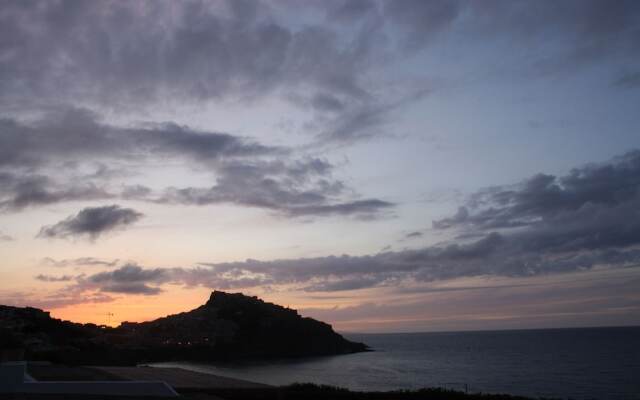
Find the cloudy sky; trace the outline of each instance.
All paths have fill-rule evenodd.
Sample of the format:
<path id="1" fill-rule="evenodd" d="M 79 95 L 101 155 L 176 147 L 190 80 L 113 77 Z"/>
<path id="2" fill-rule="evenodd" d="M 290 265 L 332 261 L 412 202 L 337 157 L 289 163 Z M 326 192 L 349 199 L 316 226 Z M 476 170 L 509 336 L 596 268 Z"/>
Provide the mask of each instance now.
<path id="1" fill-rule="evenodd" d="M 0 304 L 43 307 L 59 318 L 96 322 L 140 321 L 186 310 L 204 303 L 213 289 L 250 293 L 332 323 L 338 330 L 379 332 L 619 325 L 640 324 L 640 4 L 635 1 L 443 1 L 439 0 L 221 1 L 19 1 L 0 3 Z"/>

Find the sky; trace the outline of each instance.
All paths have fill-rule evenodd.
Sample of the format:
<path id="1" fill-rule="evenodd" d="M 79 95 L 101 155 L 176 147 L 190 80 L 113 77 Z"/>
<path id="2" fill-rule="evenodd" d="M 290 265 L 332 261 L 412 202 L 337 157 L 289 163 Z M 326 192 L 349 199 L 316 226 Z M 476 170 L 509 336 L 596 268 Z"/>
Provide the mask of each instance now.
<path id="1" fill-rule="evenodd" d="M 640 4 L 636 1 L 376 0 L 280 1 L 6 1 L 0 2 L 0 304 L 44 308 L 57 318 L 96 323 L 142 321 L 192 309 L 204 303 L 213 290 L 241 292 L 299 310 L 300 314 L 324 320 L 343 332 L 392 332 L 640 325 Z"/>

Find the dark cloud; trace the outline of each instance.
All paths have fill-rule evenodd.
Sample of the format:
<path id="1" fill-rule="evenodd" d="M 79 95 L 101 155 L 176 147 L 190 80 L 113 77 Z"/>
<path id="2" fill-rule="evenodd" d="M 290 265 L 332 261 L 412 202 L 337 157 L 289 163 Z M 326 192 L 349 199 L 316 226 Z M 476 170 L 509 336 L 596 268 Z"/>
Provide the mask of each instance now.
<path id="1" fill-rule="evenodd" d="M 411 232 L 405 235 L 405 239 L 412 239 L 419 238 L 424 236 L 423 232 L 419 231 L 413 231 L 415 232 Z"/>
<path id="2" fill-rule="evenodd" d="M 604 213 L 613 218 L 612 213 L 618 213 L 621 217 L 628 212 L 632 222 L 636 216 L 629 208 L 633 209 L 640 195 L 640 150 L 634 150 L 605 163 L 588 165 L 573 169 L 569 174 L 559 177 L 551 175 L 539 174 L 517 185 L 492 187 L 481 191 L 471 196 L 466 207 L 461 207 L 453 217 L 433 222 L 433 228 L 440 229 L 464 226 L 480 230 L 484 230 L 531 226 L 541 227 L 558 222 L 567 223 L 570 218 L 580 219 L 585 224 L 585 218 L 590 221 Z M 587 211 L 591 212 L 591 216 L 586 215 Z"/>
<path id="3" fill-rule="evenodd" d="M 160 269 L 159 268 L 147 270 L 133 264 L 129 264 L 113 271 L 103 272 L 90 276 L 87 280 L 94 283 L 98 283 L 111 282 L 115 283 L 136 282 L 149 282 L 147 281 L 159 282 L 164 281 L 166 276 L 166 270 Z"/>
<path id="4" fill-rule="evenodd" d="M 115 270 L 95 274 L 87 277 L 83 277 L 78 280 L 78 286 L 82 289 L 97 289 L 104 292 L 131 294 L 152 295 L 158 294 L 163 291 L 156 285 L 168 282 L 172 279 L 170 269 L 144 269 L 134 264 L 128 264 Z"/>
<path id="5" fill-rule="evenodd" d="M 121 283 L 109 284 L 101 286 L 100 290 L 104 292 L 127 294 L 152 295 L 156 295 L 161 293 L 162 289 L 155 287 L 149 286 L 142 283 L 137 283 L 123 282 Z"/>
<path id="6" fill-rule="evenodd" d="M 330 292 L 355 290 L 376 287 L 393 287 L 402 292 L 406 286 L 408 293 L 414 285 L 465 277 L 526 277 L 586 271 L 596 267 L 634 267 L 640 263 L 640 251 L 636 249 L 601 249 L 588 252 L 571 252 L 560 254 L 548 254 L 535 251 L 526 252 L 516 251 L 509 240 L 494 234 L 478 241 L 462 245 L 434 246 L 416 250 L 407 250 L 364 256 L 334 256 L 314 258 L 266 261 L 249 260 L 233 263 L 204 264 L 191 268 L 143 268 L 136 265 L 128 265 L 113 271 L 104 272 L 86 277 L 78 276 L 72 290 L 99 290 L 107 292 L 150 294 L 160 293 L 162 285 L 167 283 L 178 284 L 188 287 L 200 287 L 224 289 L 244 289 L 262 287 L 294 286 L 307 292 Z"/>
<path id="7" fill-rule="evenodd" d="M 116 230 L 121 229 L 134 223 L 143 217 L 143 214 L 129 208 L 123 208 L 117 205 L 113 205 L 101 207 L 86 208 L 77 213 L 53 225 L 42 227 L 37 237 L 46 238 L 62 238 L 87 235 L 90 239 L 95 239 L 101 235 Z"/>

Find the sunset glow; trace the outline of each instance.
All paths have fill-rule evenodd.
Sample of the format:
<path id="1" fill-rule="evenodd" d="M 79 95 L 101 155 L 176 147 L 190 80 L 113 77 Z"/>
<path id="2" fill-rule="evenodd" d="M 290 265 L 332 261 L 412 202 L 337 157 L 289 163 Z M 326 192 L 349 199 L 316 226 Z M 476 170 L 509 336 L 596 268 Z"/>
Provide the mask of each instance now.
<path id="1" fill-rule="evenodd" d="M 340 332 L 395 332 L 640 325 L 640 54 L 638 2 L 563 1 L 541 8 L 538 2 L 410 1 L 216 1 L 41 2 L 4 1 L 0 6 L 0 304 L 43 308 L 60 319 L 116 326 L 125 321 L 146 321 L 200 307 L 214 290 L 252 294 L 332 324 Z"/>

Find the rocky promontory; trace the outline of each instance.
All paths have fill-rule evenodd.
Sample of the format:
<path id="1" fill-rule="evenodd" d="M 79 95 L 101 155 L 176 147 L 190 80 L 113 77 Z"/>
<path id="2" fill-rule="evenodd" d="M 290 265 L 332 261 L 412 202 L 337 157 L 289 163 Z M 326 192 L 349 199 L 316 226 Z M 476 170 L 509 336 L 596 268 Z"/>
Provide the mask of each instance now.
<path id="1" fill-rule="evenodd" d="M 142 323 L 132 323 L 126 322 L 115 328 L 86 324 L 78 324 L 51 318 L 46 312 L 37 309 L 0 306 L 0 336 L 14 348 L 24 348 L 26 358 L 60 362 L 90 364 L 131 364 L 154 361 L 205 361 L 317 356 L 353 353 L 368 350 L 366 345 L 349 341 L 334 331 L 329 324 L 300 316 L 298 311 L 238 293 L 233 294 L 215 291 L 204 305 L 190 311 Z"/>

